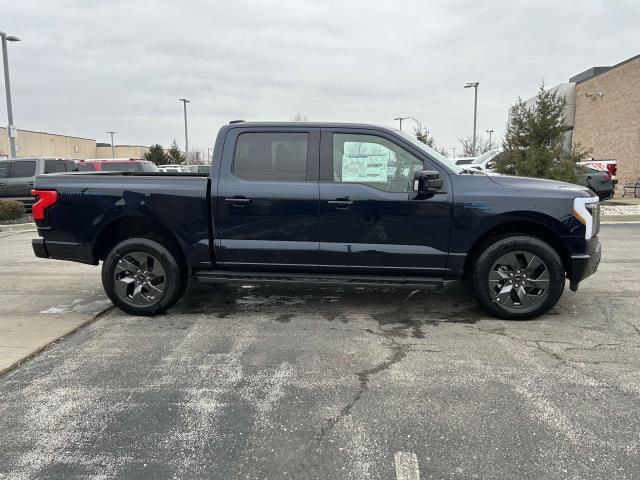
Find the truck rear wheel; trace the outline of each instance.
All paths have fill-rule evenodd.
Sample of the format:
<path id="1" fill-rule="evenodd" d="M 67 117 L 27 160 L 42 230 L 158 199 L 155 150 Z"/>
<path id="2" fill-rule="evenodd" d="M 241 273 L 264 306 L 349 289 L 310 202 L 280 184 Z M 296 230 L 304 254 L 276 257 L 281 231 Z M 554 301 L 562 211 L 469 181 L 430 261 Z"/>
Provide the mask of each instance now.
<path id="1" fill-rule="evenodd" d="M 108 254 L 103 264 L 102 273 L 102 281 L 106 293 L 114 304 L 127 313 L 146 316 L 155 315 L 163 312 L 175 304 L 183 294 L 187 280 L 185 267 L 169 245 L 164 245 L 158 241 L 145 238 L 132 238 L 123 241 L 116 245 Z"/>
<path id="2" fill-rule="evenodd" d="M 474 292 L 478 301 L 489 313 L 498 318 L 520 320 L 535 318 L 545 313 L 555 305 L 561 296 L 565 285 L 565 272 L 560 256 L 550 245 L 540 239 L 523 235 L 514 235 L 491 241 L 483 249 L 474 266 L 472 278 Z"/>

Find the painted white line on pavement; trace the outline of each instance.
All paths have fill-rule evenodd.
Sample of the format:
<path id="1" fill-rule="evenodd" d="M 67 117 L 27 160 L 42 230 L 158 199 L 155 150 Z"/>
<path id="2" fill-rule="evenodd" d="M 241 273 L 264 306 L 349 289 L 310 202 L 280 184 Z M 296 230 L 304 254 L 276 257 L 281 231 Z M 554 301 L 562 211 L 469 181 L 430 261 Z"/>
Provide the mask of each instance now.
<path id="1" fill-rule="evenodd" d="M 418 462 L 416 454 L 411 452 L 396 452 L 394 457 L 396 476 L 396 480 L 420 480 L 420 476 Z"/>

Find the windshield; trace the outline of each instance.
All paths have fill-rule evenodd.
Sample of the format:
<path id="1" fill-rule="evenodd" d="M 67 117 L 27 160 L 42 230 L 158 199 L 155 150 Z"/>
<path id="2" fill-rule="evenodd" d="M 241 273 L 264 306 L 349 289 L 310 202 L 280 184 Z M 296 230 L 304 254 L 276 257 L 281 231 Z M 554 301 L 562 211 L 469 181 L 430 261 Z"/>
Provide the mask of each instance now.
<path id="1" fill-rule="evenodd" d="M 499 150 L 500 149 L 494 149 L 488 151 L 481 155 L 471 162 L 471 164 L 479 165 L 483 163 L 487 160 L 492 158 L 498 154 Z"/>
<path id="2" fill-rule="evenodd" d="M 415 146 L 426 153 L 432 158 L 447 167 L 451 170 L 456 173 L 460 173 L 463 169 L 452 161 L 447 157 L 443 155 L 439 152 L 420 141 L 414 136 L 407 133 L 399 130 L 394 131 Z"/>

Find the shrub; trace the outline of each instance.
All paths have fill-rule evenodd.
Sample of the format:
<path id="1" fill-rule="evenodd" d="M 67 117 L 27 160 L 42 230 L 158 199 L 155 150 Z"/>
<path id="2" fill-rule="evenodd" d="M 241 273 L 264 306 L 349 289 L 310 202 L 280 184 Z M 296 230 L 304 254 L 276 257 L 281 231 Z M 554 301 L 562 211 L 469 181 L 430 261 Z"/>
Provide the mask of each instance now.
<path id="1" fill-rule="evenodd" d="M 20 202 L 12 200 L 0 200 L 0 221 L 5 221 L 14 220 L 18 219 L 25 214 L 25 210 L 24 205 Z"/>

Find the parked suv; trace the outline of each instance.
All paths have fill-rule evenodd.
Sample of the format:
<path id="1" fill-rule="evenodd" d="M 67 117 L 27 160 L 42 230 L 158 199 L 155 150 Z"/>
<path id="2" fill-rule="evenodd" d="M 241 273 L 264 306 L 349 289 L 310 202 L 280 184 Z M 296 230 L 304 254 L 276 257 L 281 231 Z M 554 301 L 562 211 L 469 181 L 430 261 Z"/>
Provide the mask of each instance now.
<path id="1" fill-rule="evenodd" d="M 74 161 L 57 158 L 35 157 L 27 157 L 23 158 L 9 159 L 0 160 L 0 198 L 16 200 L 21 202 L 29 209 L 35 200 L 31 193 L 36 175 L 60 172 L 67 172 L 76 171 L 77 169 Z"/>

